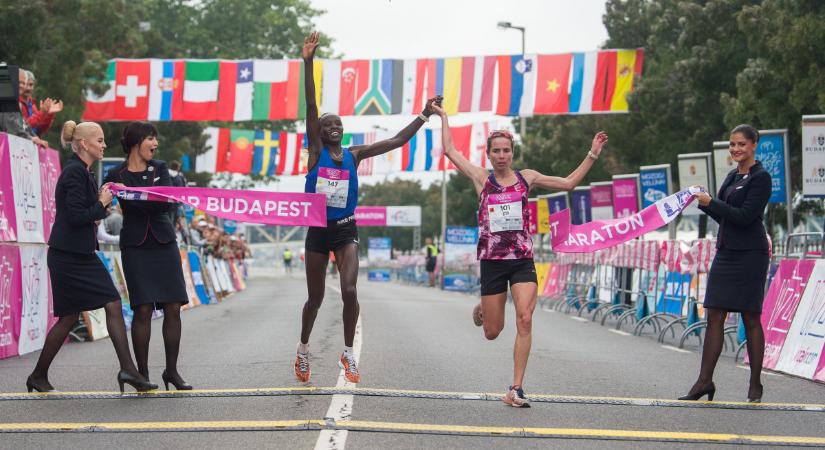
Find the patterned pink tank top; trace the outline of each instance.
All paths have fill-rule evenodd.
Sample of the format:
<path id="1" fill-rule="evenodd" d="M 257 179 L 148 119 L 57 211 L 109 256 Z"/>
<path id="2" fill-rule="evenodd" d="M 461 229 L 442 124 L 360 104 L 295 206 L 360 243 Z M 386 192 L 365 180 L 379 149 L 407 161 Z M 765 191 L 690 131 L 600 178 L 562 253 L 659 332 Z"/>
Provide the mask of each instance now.
<path id="1" fill-rule="evenodd" d="M 513 185 L 504 187 L 500 186 L 491 172 L 480 195 L 480 203 L 478 213 L 479 238 L 477 250 L 477 256 L 479 260 L 533 259 L 533 244 L 531 235 L 529 231 L 530 217 L 530 210 L 528 206 L 528 198 L 529 186 L 519 171 L 515 171 L 518 182 Z"/>

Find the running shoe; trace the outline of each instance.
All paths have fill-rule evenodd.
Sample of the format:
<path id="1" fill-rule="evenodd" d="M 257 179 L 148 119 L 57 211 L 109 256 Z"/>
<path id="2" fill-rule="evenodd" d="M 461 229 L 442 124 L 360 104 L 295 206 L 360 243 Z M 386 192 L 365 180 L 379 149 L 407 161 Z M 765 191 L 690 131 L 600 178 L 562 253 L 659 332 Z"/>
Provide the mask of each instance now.
<path id="1" fill-rule="evenodd" d="M 308 382 L 311 376 L 311 372 L 309 362 L 309 357 L 308 353 L 303 353 L 297 352 L 296 360 L 294 365 L 295 375 L 298 380 L 302 382 Z"/>
<path id="2" fill-rule="evenodd" d="M 360 383 L 360 375 L 357 366 L 356 362 L 353 356 L 342 353 L 341 357 L 339 361 L 339 367 L 344 369 L 344 373 L 347 380 L 352 383 Z"/>
<path id="3" fill-rule="evenodd" d="M 481 303 L 479 303 L 474 307 L 472 315 L 474 324 L 479 327 L 483 325 L 483 317 L 482 312 Z"/>
<path id="4" fill-rule="evenodd" d="M 513 407 L 522 408 L 530 408 L 530 404 L 528 403 L 523 390 L 521 387 L 510 386 L 508 392 L 502 400 L 506 404 Z"/>

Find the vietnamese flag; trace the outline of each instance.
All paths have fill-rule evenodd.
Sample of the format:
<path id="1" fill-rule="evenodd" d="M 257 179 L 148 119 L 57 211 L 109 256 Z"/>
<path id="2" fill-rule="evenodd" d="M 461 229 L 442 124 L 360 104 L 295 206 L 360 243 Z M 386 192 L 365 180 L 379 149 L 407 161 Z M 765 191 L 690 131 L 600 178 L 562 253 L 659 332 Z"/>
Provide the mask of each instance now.
<path id="1" fill-rule="evenodd" d="M 534 114 L 559 114 L 568 112 L 568 84 L 572 55 L 568 54 L 538 56 L 538 66 L 535 103 Z"/>
<path id="2" fill-rule="evenodd" d="M 227 172 L 246 174 L 250 173 L 254 150 L 255 130 L 250 130 L 231 129 L 230 138 L 229 152 L 225 168 Z"/>

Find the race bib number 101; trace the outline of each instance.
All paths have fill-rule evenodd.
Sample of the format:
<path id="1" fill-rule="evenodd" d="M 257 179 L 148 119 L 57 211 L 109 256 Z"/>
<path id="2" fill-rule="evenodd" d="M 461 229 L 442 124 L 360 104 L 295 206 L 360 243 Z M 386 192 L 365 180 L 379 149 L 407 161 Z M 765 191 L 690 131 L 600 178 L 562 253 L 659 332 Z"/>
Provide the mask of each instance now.
<path id="1" fill-rule="evenodd" d="M 348 197 L 349 179 L 349 171 L 340 169 L 321 167 L 319 170 L 316 185 L 316 193 L 323 193 L 326 197 L 326 206 L 330 207 L 341 208 L 346 207 Z"/>
<path id="2" fill-rule="evenodd" d="M 510 193 L 495 194 L 489 195 L 488 207 L 488 211 L 490 231 L 493 233 L 505 231 L 519 231 L 523 230 L 522 202 L 521 198 L 522 194 L 518 192 L 508 192 Z"/>

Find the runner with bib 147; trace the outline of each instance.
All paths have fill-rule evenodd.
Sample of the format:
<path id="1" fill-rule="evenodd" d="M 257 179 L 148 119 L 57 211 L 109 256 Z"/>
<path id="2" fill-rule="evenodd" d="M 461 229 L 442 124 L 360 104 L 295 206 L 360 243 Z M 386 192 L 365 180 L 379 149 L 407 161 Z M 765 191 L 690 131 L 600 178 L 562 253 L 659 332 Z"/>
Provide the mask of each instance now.
<path id="1" fill-rule="evenodd" d="M 359 267 L 358 252 L 358 235 L 354 213 L 358 198 L 358 184 L 357 169 L 360 161 L 383 154 L 400 147 L 410 140 L 434 112 L 433 105 L 441 102 L 441 97 L 435 97 L 428 100 L 423 111 L 394 137 L 370 144 L 342 148 L 343 126 L 341 118 L 333 114 L 324 114 L 319 117 L 316 101 L 313 67 L 314 54 L 319 42 L 319 33 L 313 32 L 305 40 L 302 52 L 305 67 L 306 129 L 309 155 L 308 160 L 305 193 L 323 193 L 326 197 L 327 227 L 309 227 L 306 237 L 306 274 L 308 297 L 302 311 L 302 327 L 294 367 L 296 377 L 299 381 L 308 382 L 311 376 L 309 357 L 309 338 L 319 309 L 324 297 L 326 270 L 331 251 L 340 274 L 341 294 L 343 305 L 344 350 L 338 360 L 348 382 L 356 383 L 360 382 L 360 374 L 352 348 L 360 309 L 357 298 L 356 285 Z"/>
<path id="2" fill-rule="evenodd" d="M 479 236 L 477 255 L 480 261 L 481 301 L 474 309 L 473 318 L 476 325 L 483 326 L 485 337 L 492 341 L 503 330 L 508 284 L 515 304 L 517 332 L 513 355 L 514 361 L 513 381 L 503 399 L 506 404 L 515 407 L 529 407 L 522 385 L 530 351 L 532 318 L 537 298 L 537 276 L 533 260 L 532 238 L 529 231 L 530 213 L 528 206 L 528 194 L 531 188 L 538 187 L 553 190 L 571 190 L 579 184 L 598 158 L 609 138 L 601 131 L 594 136 L 591 147 L 578 167 L 566 177 L 546 176 L 532 169 L 514 170 L 512 166 L 514 155 L 513 135 L 507 131 L 494 131 L 488 136 L 486 154 L 493 166 L 490 172 L 471 163 L 454 147 L 446 113 L 440 106 L 433 106 L 441 118 L 443 146 L 446 155 L 463 175 L 467 176 L 473 183 L 479 198 L 478 220 Z"/>

